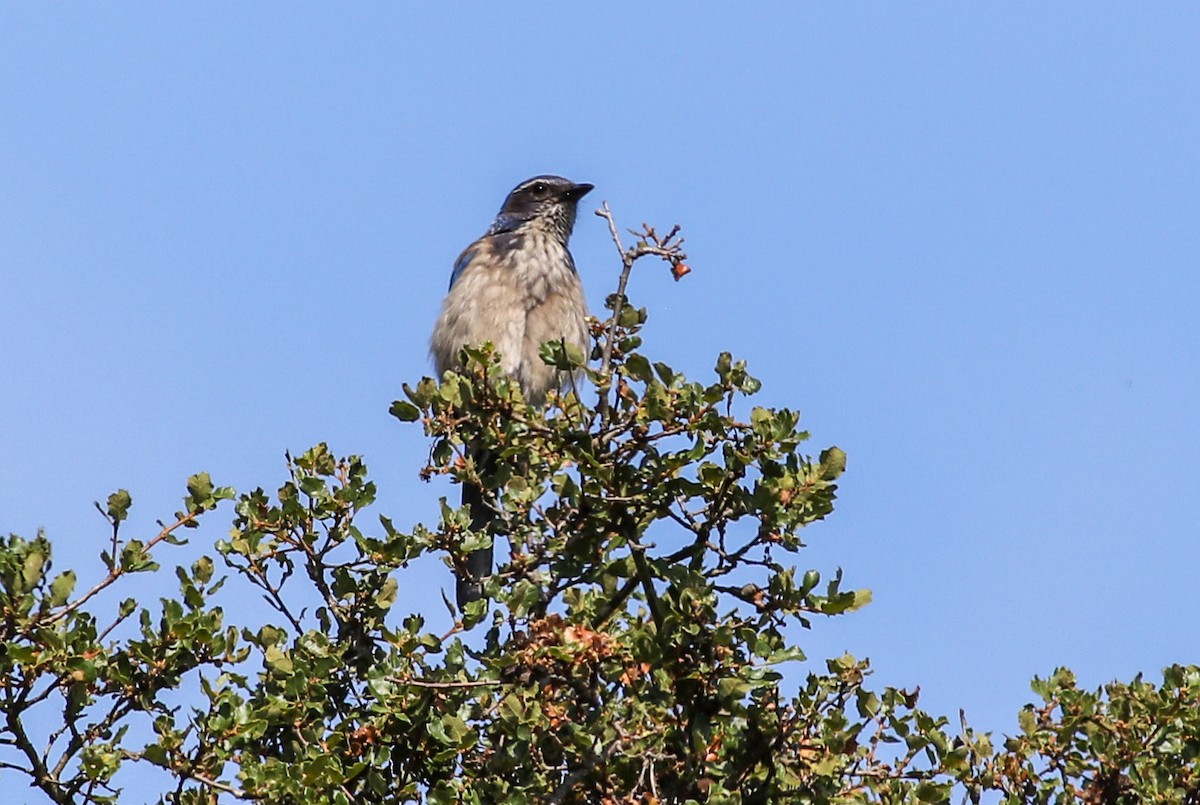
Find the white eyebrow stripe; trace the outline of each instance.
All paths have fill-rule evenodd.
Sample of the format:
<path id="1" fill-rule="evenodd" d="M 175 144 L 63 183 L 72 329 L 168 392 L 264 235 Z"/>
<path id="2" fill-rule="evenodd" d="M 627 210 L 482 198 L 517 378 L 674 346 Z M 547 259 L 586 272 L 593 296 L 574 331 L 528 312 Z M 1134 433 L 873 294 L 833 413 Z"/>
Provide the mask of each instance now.
<path id="1" fill-rule="evenodd" d="M 513 194 L 528 190 L 538 184 L 546 185 L 549 189 L 560 190 L 572 184 L 570 181 L 558 177 L 538 176 L 530 179 L 517 186 L 512 192 Z"/>

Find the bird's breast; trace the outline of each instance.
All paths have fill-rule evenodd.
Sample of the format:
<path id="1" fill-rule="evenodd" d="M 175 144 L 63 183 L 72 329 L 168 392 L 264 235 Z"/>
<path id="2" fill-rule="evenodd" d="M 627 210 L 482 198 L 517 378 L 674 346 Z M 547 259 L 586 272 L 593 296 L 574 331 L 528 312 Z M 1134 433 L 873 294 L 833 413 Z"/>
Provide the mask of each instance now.
<path id="1" fill-rule="evenodd" d="M 553 295 L 560 293 L 566 288 L 578 283 L 571 258 L 566 248 L 555 239 L 536 233 L 525 236 L 523 246 L 509 254 L 509 269 L 515 285 L 520 289 L 528 308 L 538 307 Z"/>

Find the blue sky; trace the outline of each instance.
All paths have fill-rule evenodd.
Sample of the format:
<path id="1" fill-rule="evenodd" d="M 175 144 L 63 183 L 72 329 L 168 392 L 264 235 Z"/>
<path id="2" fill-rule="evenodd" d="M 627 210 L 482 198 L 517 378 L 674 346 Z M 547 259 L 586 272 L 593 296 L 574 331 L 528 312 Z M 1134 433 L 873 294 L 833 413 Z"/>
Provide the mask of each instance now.
<path id="1" fill-rule="evenodd" d="M 588 211 L 606 199 L 622 223 L 683 224 L 693 273 L 677 285 L 659 265 L 639 270 L 630 295 L 651 312 L 646 351 L 692 376 L 707 377 L 718 351 L 733 350 L 765 384 L 757 403 L 802 409 L 814 452 L 835 443 L 850 454 L 837 512 L 811 530 L 803 562 L 875 590 L 873 606 L 799 636 L 815 660 L 847 650 L 874 659 L 877 684 L 922 685 L 924 707 L 1000 732 L 1013 731 L 1032 676 L 1069 664 L 1088 686 L 1200 658 L 1195 579 L 1200 560 L 1195 484 L 1200 464 L 1200 7 L 1190 4 L 781 4 L 756 8 L 667 5 L 620 11 L 598 6 L 225 4 L 3 5 L 0 26 L 0 531 L 30 535 L 45 526 L 65 563 L 82 566 L 101 548 L 106 527 L 90 504 L 122 486 L 135 498 L 130 535 L 175 510 L 187 475 L 207 469 L 219 483 L 273 489 L 283 478 L 283 454 L 326 439 L 337 452 L 363 454 L 381 488 L 380 508 L 400 525 L 433 520 L 446 486 L 419 482 L 424 439 L 386 414 L 402 383 L 428 374 L 427 340 L 455 255 L 486 227 L 508 189 L 531 174 L 553 172 L 597 185 L 578 223 L 573 247 L 594 310 L 615 285 L 617 267 L 604 225 Z M 402 606 L 443 617 L 438 589 L 451 589 L 449 573 L 433 562 L 426 573 L 402 577 Z M 200 545 L 224 535 L 220 523 L 197 536 Z"/>

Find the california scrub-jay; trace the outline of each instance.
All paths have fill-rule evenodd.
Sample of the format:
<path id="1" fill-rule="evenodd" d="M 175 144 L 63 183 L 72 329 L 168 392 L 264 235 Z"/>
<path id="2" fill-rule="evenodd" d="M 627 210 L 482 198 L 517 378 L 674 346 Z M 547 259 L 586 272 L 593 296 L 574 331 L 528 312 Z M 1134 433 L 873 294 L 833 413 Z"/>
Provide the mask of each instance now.
<path id="1" fill-rule="evenodd" d="M 540 406 L 550 390 L 561 386 L 567 377 L 541 359 L 538 351 L 543 342 L 560 340 L 586 354 L 589 338 L 585 297 L 568 245 L 580 199 L 594 188 L 592 184 L 574 183 L 560 176 L 542 175 L 523 182 L 510 192 L 488 232 L 465 249 L 454 264 L 448 292 L 432 335 L 431 352 L 438 374 L 458 367 L 460 348 L 492 342 L 504 371 L 518 382 L 528 402 Z M 460 608 L 482 596 L 482 580 L 491 573 L 494 551 L 491 547 L 469 553 L 466 562 L 466 577 L 457 578 L 457 600 Z M 480 530 L 495 516 L 475 484 L 463 484 L 462 502 L 470 506 L 473 530 Z M 476 453 L 475 460 L 485 473 L 494 465 L 494 456 Z"/>

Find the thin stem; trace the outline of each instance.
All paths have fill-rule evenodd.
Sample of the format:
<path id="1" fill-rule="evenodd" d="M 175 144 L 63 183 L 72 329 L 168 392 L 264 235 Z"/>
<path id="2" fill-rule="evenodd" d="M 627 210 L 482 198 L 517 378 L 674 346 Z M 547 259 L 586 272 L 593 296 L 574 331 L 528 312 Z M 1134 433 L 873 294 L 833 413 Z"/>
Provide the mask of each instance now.
<path id="1" fill-rule="evenodd" d="M 209 787 L 229 794 L 239 799 L 249 799 L 250 797 L 242 790 L 233 786 L 205 776 L 194 772 L 189 772 L 186 776 L 195 781 Z"/>
<path id="2" fill-rule="evenodd" d="M 616 300 L 612 311 L 611 322 L 607 330 L 605 344 L 602 354 L 600 371 L 601 375 L 605 375 L 609 372 L 615 337 L 615 331 L 623 309 L 626 290 L 634 260 L 626 250 L 621 242 L 618 230 L 613 216 L 607 202 L 603 202 L 601 209 L 596 211 L 596 215 L 603 218 L 607 221 L 612 238 L 622 262 L 622 269 L 619 279 Z"/>
<path id="3" fill-rule="evenodd" d="M 641 581 L 646 597 L 646 601 L 658 633 L 662 636 L 664 622 L 658 597 L 653 582 L 654 578 L 645 556 L 645 547 L 631 542 L 631 550 L 637 574 Z"/>
<path id="4" fill-rule="evenodd" d="M 7 731 L 13 736 L 13 743 L 29 762 L 29 767 L 21 770 L 33 777 L 33 783 L 54 802 L 60 805 L 70 805 L 71 799 L 63 789 L 61 782 L 50 773 L 26 732 L 21 718 L 22 710 L 13 706 L 10 695 L 8 705 L 5 709 Z"/>
<path id="5" fill-rule="evenodd" d="M 433 689 L 450 689 L 484 687 L 495 687 L 501 684 L 498 680 L 449 681 L 439 682 L 408 678 L 393 677 L 392 681 L 402 685 Z"/>
<path id="6" fill-rule="evenodd" d="M 118 564 L 108 575 L 79 598 L 59 611 L 45 618 L 31 620 L 23 633 L 28 634 L 34 627 L 50 625 L 66 617 L 109 586 L 128 571 Z M 196 514 L 186 514 L 171 525 L 162 527 L 162 530 L 142 547 L 141 553 L 147 556 L 152 548 L 181 527 L 195 522 Z M 113 562 L 120 562 L 114 552 Z"/>

